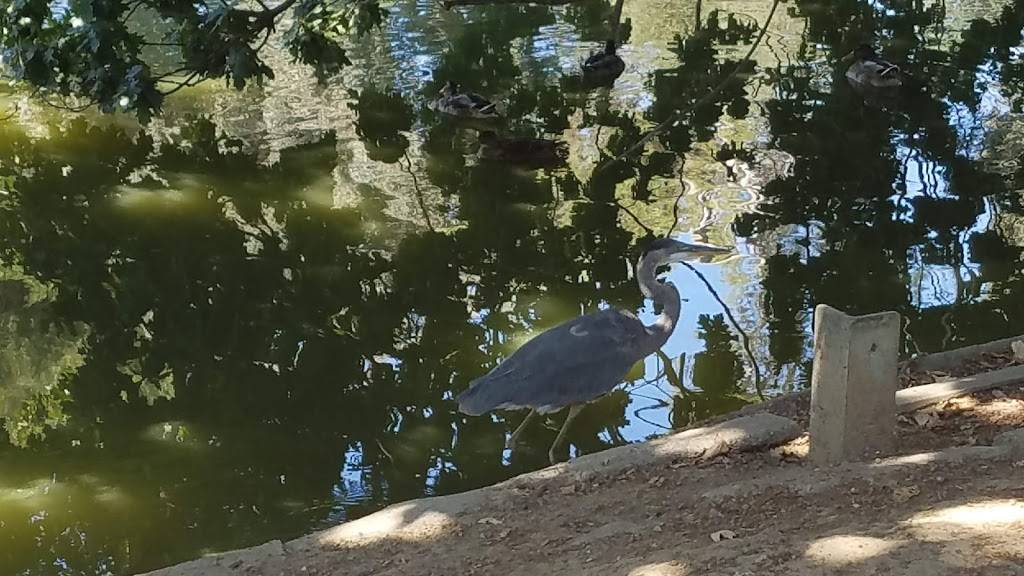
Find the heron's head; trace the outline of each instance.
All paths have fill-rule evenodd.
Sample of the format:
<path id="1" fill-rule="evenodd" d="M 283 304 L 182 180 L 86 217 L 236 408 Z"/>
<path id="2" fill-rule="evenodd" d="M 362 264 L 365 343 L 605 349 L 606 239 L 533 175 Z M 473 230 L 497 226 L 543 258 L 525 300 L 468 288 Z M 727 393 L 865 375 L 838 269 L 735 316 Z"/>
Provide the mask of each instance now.
<path id="1" fill-rule="evenodd" d="M 874 48 L 870 45 L 866 43 L 862 43 L 841 59 L 842 62 L 847 64 L 856 61 L 865 61 L 877 58 L 877 54 Z"/>
<path id="2" fill-rule="evenodd" d="M 715 256 L 731 253 L 732 249 L 706 244 L 701 244 L 684 242 L 670 238 L 659 238 L 647 245 L 641 259 L 651 259 L 656 262 L 667 263 L 696 260 L 701 260 Z"/>
<path id="3" fill-rule="evenodd" d="M 456 92 L 457 88 L 457 84 L 456 84 L 449 80 L 450 81 L 446 81 L 439 94 L 443 96 L 451 96 Z"/>

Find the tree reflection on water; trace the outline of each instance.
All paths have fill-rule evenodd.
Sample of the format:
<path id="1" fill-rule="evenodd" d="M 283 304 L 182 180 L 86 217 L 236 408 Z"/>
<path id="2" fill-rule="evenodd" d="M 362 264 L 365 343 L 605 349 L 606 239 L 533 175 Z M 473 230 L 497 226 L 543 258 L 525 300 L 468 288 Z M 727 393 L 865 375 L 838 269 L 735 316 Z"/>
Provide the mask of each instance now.
<path id="1" fill-rule="evenodd" d="M 640 43 L 623 52 L 652 71 L 638 81 L 635 67 L 613 89 L 581 90 L 562 74 L 577 55 L 553 43 L 552 34 L 568 34 L 584 53 L 605 36 L 606 5 L 588 0 L 565 7 L 478 7 L 460 13 L 457 27 L 402 3 L 388 33 L 415 27 L 423 34 L 361 55 L 375 70 L 311 109 L 266 93 L 206 94 L 168 108 L 168 118 L 144 129 L 111 119 L 34 117 L 0 125 L 0 174 L 15 176 L 0 205 L 0 407 L 12 444 L 1 447 L 0 572 L 48 574 L 56 562 L 77 573 L 129 573 L 189 558 L 209 548 L 222 549 L 294 535 L 408 498 L 466 490 L 543 466 L 558 422 L 526 429 L 524 451 L 506 455 L 501 445 L 523 414 L 468 418 L 458 413 L 451 397 L 537 331 L 602 306 L 643 309 L 630 269 L 638 244 L 668 229 L 679 192 L 681 227 L 725 241 L 735 234 L 744 256 L 710 275 L 750 335 L 771 394 L 799 387 L 808 379 L 810 311 L 822 301 L 855 314 L 894 309 L 906 318 L 904 352 L 932 351 L 1009 335 L 1021 321 L 1019 165 L 1022 66 L 1018 57 L 1024 9 L 1014 3 L 970 22 L 936 3 L 848 1 L 791 3 L 782 25 L 722 93 L 649 144 L 643 154 L 596 173 L 593 167 L 625 151 L 652 125 L 695 103 L 736 68 L 763 15 L 709 11 L 660 35 L 657 58 L 644 59 Z M 575 453 L 589 453 L 742 406 L 752 398 L 752 373 L 732 327 L 695 282 L 686 286 L 688 324 L 667 347 L 675 358 L 637 367 L 626 387 L 584 410 L 570 437 Z M 532 171 L 478 159 L 478 125 L 442 121 L 425 105 L 449 77 L 501 99 L 506 109 L 502 133 L 566 140 L 571 150 L 568 168 Z M 930 84 L 926 96 L 881 106 L 867 105 L 845 82 L 837 58 L 866 38 L 886 38 L 885 53 Z M 630 35 L 650 43 L 655 26 L 643 12 L 634 13 Z M 250 130 L 238 109 L 283 127 L 277 132 Z M 415 49 L 431 58 L 406 67 Z M 432 75 L 408 80 L 423 65 Z"/>

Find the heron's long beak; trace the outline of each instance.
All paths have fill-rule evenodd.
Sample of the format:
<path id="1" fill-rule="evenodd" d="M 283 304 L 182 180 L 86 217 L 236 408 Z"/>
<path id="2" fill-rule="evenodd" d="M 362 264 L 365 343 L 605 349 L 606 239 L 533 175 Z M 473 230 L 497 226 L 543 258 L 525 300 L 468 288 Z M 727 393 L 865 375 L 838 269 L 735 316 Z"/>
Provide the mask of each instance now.
<path id="1" fill-rule="evenodd" d="M 716 254 L 729 253 L 733 251 L 733 249 L 726 247 L 722 247 L 709 244 L 697 243 L 685 243 L 688 251 L 698 253 L 709 253 Z"/>
<path id="2" fill-rule="evenodd" d="M 709 259 L 714 256 L 733 253 L 734 249 L 706 244 L 689 243 L 680 242 L 681 245 L 679 249 L 673 256 L 672 260 L 680 261 L 687 260 L 704 260 Z"/>

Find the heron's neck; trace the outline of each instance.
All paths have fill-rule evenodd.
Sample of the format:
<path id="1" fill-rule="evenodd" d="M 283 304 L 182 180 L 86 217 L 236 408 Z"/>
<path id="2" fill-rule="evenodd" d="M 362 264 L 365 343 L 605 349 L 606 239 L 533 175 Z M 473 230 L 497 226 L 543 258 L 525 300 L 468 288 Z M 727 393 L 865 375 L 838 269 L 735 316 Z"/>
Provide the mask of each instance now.
<path id="1" fill-rule="evenodd" d="M 678 290 L 671 282 L 657 282 L 655 271 L 663 262 L 658 257 L 653 258 L 642 258 L 638 264 L 637 271 L 638 283 L 643 294 L 654 302 L 655 308 L 661 311 L 654 323 L 645 327 L 650 336 L 648 353 L 653 353 L 663 346 L 674 330 L 680 315 L 680 296 Z"/>

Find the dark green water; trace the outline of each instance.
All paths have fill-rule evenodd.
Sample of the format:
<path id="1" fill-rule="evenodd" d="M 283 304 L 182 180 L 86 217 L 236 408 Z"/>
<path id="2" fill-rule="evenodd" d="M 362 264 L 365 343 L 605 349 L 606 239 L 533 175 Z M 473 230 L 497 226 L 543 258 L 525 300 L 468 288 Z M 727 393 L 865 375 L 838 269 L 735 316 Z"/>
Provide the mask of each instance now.
<path id="1" fill-rule="evenodd" d="M 802 388 L 808 380 L 810 311 L 822 301 L 856 314 L 896 309 L 906 317 L 904 356 L 1017 334 L 1024 323 L 1021 180 L 1024 3 L 790 2 L 781 6 L 755 59 L 720 96 L 649 145 L 643 157 L 594 176 L 593 167 L 635 142 L 646 129 L 706 94 L 746 51 L 771 4 L 756 1 L 694 4 L 626 0 L 626 72 L 612 90 L 582 91 L 572 72 L 606 35 L 607 4 L 586 0 L 569 6 L 441 9 L 431 2 L 395 4 L 386 30 L 356 47 L 359 64 L 344 79 L 322 88 L 283 55 L 270 56 L 280 71 L 275 83 L 239 94 L 204 87 L 171 101 L 164 119 L 142 130 L 125 118 L 79 117 L 30 104 L 0 126 L 0 176 L 14 176 L 0 195 L 0 414 L 12 443 L 0 440 L 0 574 L 130 574 L 216 551 L 295 536 L 419 496 L 464 491 L 543 466 L 555 429 L 538 425 L 525 433 L 526 450 L 509 455 L 501 445 L 522 414 L 469 418 L 459 414 L 451 397 L 533 334 L 581 312 L 611 304 L 653 316 L 630 277 L 636 242 L 667 231 L 738 247 L 736 257 L 700 268 L 748 334 L 766 396 Z M 664 350 L 672 365 L 650 357 L 622 390 L 585 409 L 569 437 L 574 456 L 633 441 L 757 400 L 752 367 L 721 307 L 689 270 L 668 273 L 684 293 L 683 321 Z M 508 118 L 502 131 L 565 140 L 571 152 L 566 168 L 535 172 L 478 159 L 475 130 L 436 117 L 425 104 L 450 77 L 499 99 Z M 840 52 L 869 37 L 884 38 L 885 53 L 909 62 L 907 70 L 931 79 L 929 96 L 879 107 L 865 106 L 834 64 Z M 0 108 L 15 106 L 24 96 L 8 92 Z"/>

